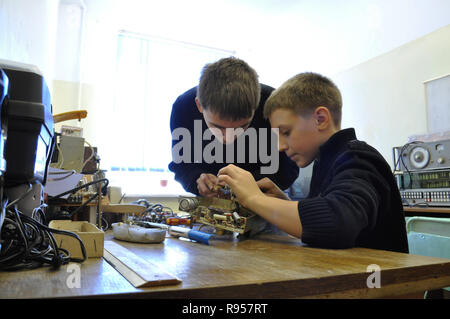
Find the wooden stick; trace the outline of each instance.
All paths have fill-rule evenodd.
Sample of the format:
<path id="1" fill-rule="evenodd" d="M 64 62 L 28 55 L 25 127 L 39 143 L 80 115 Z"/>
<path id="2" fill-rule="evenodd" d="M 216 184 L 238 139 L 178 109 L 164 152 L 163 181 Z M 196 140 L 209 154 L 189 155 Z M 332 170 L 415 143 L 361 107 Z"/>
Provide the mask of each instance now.
<path id="1" fill-rule="evenodd" d="M 136 288 L 140 288 L 167 285 L 174 285 L 182 282 L 178 278 L 161 269 L 159 266 L 141 258 L 122 246 L 112 241 L 104 241 L 104 254 L 103 258 L 110 264 Z"/>

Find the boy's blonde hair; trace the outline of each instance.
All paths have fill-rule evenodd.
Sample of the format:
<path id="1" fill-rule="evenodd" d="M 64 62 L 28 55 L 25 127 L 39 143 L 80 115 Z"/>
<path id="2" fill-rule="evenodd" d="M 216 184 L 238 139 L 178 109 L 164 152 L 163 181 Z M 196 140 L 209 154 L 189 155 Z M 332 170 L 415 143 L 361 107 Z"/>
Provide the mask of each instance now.
<path id="1" fill-rule="evenodd" d="M 308 73 L 301 73 L 291 78 L 284 83 L 270 95 L 264 106 L 264 117 L 267 118 L 277 109 L 286 109 L 291 110 L 295 113 L 302 116 L 310 116 L 318 106 L 322 106 L 327 107 L 331 113 L 334 124 L 337 128 L 340 128 L 342 112 L 342 98 L 339 89 L 331 80 L 326 77 L 316 73 L 306 72 Z"/>

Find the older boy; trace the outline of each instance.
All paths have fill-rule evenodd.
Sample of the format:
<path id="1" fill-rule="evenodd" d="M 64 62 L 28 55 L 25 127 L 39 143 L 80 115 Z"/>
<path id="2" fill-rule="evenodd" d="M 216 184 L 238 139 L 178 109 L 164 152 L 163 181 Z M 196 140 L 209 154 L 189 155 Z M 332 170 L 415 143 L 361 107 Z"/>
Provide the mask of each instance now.
<path id="1" fill-rule="evenodd" d="M 298 175 L 298 167 L 283 152 L 279 153 L 276 147 L 270 157 L 275 163 L 264 163 L 265 159 L 260 156 L 262 144 L 271 145 L 270 123 L 263 115 L 263 105 L 274 88 L 259 83 L 257 73 L 245 61 L 232 57 L 228 57 L 206 65 L 203 69 L 198 86 L 191 89 L 178 97 L 173 106 L 170 122 L 172 137 L 173 160 L 169 165 L 169 169 L 175 173 L 175 179 L 180 182 L 186 191 L 208 197 L 217 195 L 214 187 L 217 183 L 217 172 L 229 163 L 233 163 L 250 172 L 257 180 L 267 176 L 282 189 L 286 189 L 294 182 Z M 211 140 L 201 138 L 207 135 L 209 129 L 220 144 L 215 143 L 217 160 L 202 158 L 211 148 Z M 243 147 L 239 146 L 246 133 L 255 132 L 254 137 L 259 141 L 247 142 Z M 266 173 L 261 167 L 274 165 L 273 172 Z M 178 153 L 178 145 L 186 142 L 190 145 Z M 175 133 L 180 130 L 188 133 L 185 137 L 179 138 Z M 261 130 L 266 131 L 267 140 L 260 134 Z M 241 142 L 237 138 L 238 132 L 242 133 Z M 272 147 L 267 147 L 270 152 Z"/>
<path id="2" fill-rule="evenodd" d="M 372 147 L 356 139 L 354 128 L 340 130 L 342 101 L 340 92 L 333 82 L 327 78 L 315 73 L 302 73 L 290 79 L 272 93 L 265 105 L 264 115 L 270 119 L 271 127 L 279 129 L 279 148 L 300 167 L 304 167 L 314 161 L 314 165 L 309 194 L 307 198 L 298 202 L 290 201 L 268 178 L 257 182 L 245 171 L 231 164 L 219 171 L 219 180 L 228 184 L 242 205 L 253 211 L 291 235 L 301 238 L 303 242 L 312 246 L 330 248 L 347 248 L 356 246 L 402 252 L 408 252 L 408 247 L 403 210 L 399 192 L 389 166 L 382 156 Z"/>

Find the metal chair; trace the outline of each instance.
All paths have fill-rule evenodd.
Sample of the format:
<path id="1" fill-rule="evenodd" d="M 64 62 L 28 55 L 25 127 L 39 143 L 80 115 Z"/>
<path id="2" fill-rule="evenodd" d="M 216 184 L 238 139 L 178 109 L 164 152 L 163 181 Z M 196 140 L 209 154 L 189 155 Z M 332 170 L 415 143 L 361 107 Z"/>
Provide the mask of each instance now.
<path id="1" fill-rule="evenodd" d="M 433 257 L 446 258 L 450 258 L 450 218 L 415 217 L 408 217 L 406 220 L 406 224 L 409 249 L 410 254 L 414 254 Z M 442 298 L 450 292 L 450 287 L 447 287 L 442 290 L 434 291 L 427 291 L 425 294 L 425 298 Z"/>

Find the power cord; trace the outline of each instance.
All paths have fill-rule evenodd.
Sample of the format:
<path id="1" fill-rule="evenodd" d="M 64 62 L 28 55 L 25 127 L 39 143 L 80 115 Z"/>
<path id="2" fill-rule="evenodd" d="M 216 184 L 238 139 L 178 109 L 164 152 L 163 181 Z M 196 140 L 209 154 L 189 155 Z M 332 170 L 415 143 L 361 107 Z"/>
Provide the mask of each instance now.
<path id="1" fill-rule="evenodd" d="M 72 194 L 80 190 L 88 187 L 91 185 L 97 184 L 104 183 L 101 193 L 105 195 L 107 187 L 109 183 L 109 180 L 105 178 L 102 179 L 101 179 L 90 182 L 84 184 L 49 198 L 49 203 L 60 198 L 61 197 L 68 194 Z M 64 219 L 70 219 L 77 213 L 81 211 L 91 202 L 96 199 L 99 195 L 99 193 L 97 192 L 84 202 L 78 207 L 76 209 L 69 213 L 64 215 Z"/>
<path id="2" fill-rule="evenodd" d="M 1 241 L 2 245 L 0 253 L 0 270 L 5 270 L 10 271 L 24 269 L 33 269 L 49 263 L 55 269 L 69 262 L 83 262 L 87 259 L 85 247 L 79 236 L 74 233 L 50 228 L 37 221 L 37 220 L 22 213 L 15 206 L 11 208 L 11 204 L 7 205 L 6 199 L 2 204 L 1 212 L 3 223 L 1 230 Z M 66 249 L 58 248 L 56 241 L 53 234 L 59 234 L 73 237 L 80 243 L 83 259 L 71 258 L 69 253 Z"/>
<path id="3" fill-rule="evenodd" d="M 48 178 L 47 181 L 58 181 L 63 180 L 77 173 L 76 172 L 75 170 L 70 170 L 72 171 L 64 171 L 52 172 L 48 172 L 48 175 L 61 175 L 66 174 L 65 176 L 56 178 Z"/>
<path id="4" fill-rule="evenodd" d="M 104 178 L 102 179 L 101 179 L 86 183 L 80 186 L 76 187 L 72 189 L 56 195 L 48 199 L 50 200 L 54 200 L 59 198 L 65 195 L 74 193 L 84 188 L 86 188 L 91 185 L 102 183 L 102 182 L 106 184 L 102 187 L 102 193 L 105 194 L 106 194 L 106 190 L 109 183 L 109 180 L 105 178 Z"/>
<path id="5" fill-rule="evenodd" d="M 32 184 L 29 184 L 29 188 L 20 196 L 12 202 L 8 203 L 8 199 L 4 196 L 3 182 L 0 180 L 0 201 L 1 205 L 0 210 L 0 270 L 7 271 L 11 271 L 23 269 L 33 269 L 48 264 L 56 269 L 69 262 L 84 262 L 87 258 L 85 246 L 77 234 L 67 231 L 55 229 L 46 226 L 46 215 L 44 211 L 48 205 L 43 204 L 32 211 L 31 217 L 24 214 L 17 208 L 17 204 L 27 196 L 33 189 Z M 69 251 L 63 248 L 59 248 L 53 235 L 56 234 L 73 237 L 79 242 L 83 258 L 72 258 Z M 93 184 L 103 182 L 107 184 L 107 180 L 99 180 L 87 184 Z M 74 188 L 73 192 L 78 190 Z M 57 196 L 63 196 L 62 193 Z"/>
<path id="6" fill-rule="evenodd" d="M 8 204 L 7 198 L 3 199 L 3 183 L 1 183 L 1 188 L 0 229 L 0 270 L 9 271 L 24 269 L 33 269 L 48 264 L 56 269 L 69 262 L 84 262 L 87 258 L 85 246 L 77 234 L 68 231 L 53 229 L 43 224 L 47 223 L 44 211 L 46 205 L 44 204 L 34 209 L 31 217 L 24 214 L 18 210 L 16 204 L 26 197 L 32 190 L 32 185 L 19 197 Z M 63 235 L 73 237 L 79 242 L 81 249 L 83 258 L 72 258 L 66 249 L 59 248 L 53 234 Z M 104 183 L 102 191 L 106 190 L 109 182 L 108 179 L 101 179 L 87 183 L 52 197 L 51 199 L 57 199 L 67 194 L 73 193 L 84 188 L 95 184 Z M 90 202 L 99 196 L 97 192 L 70 215 L 83 208 Z"/>

